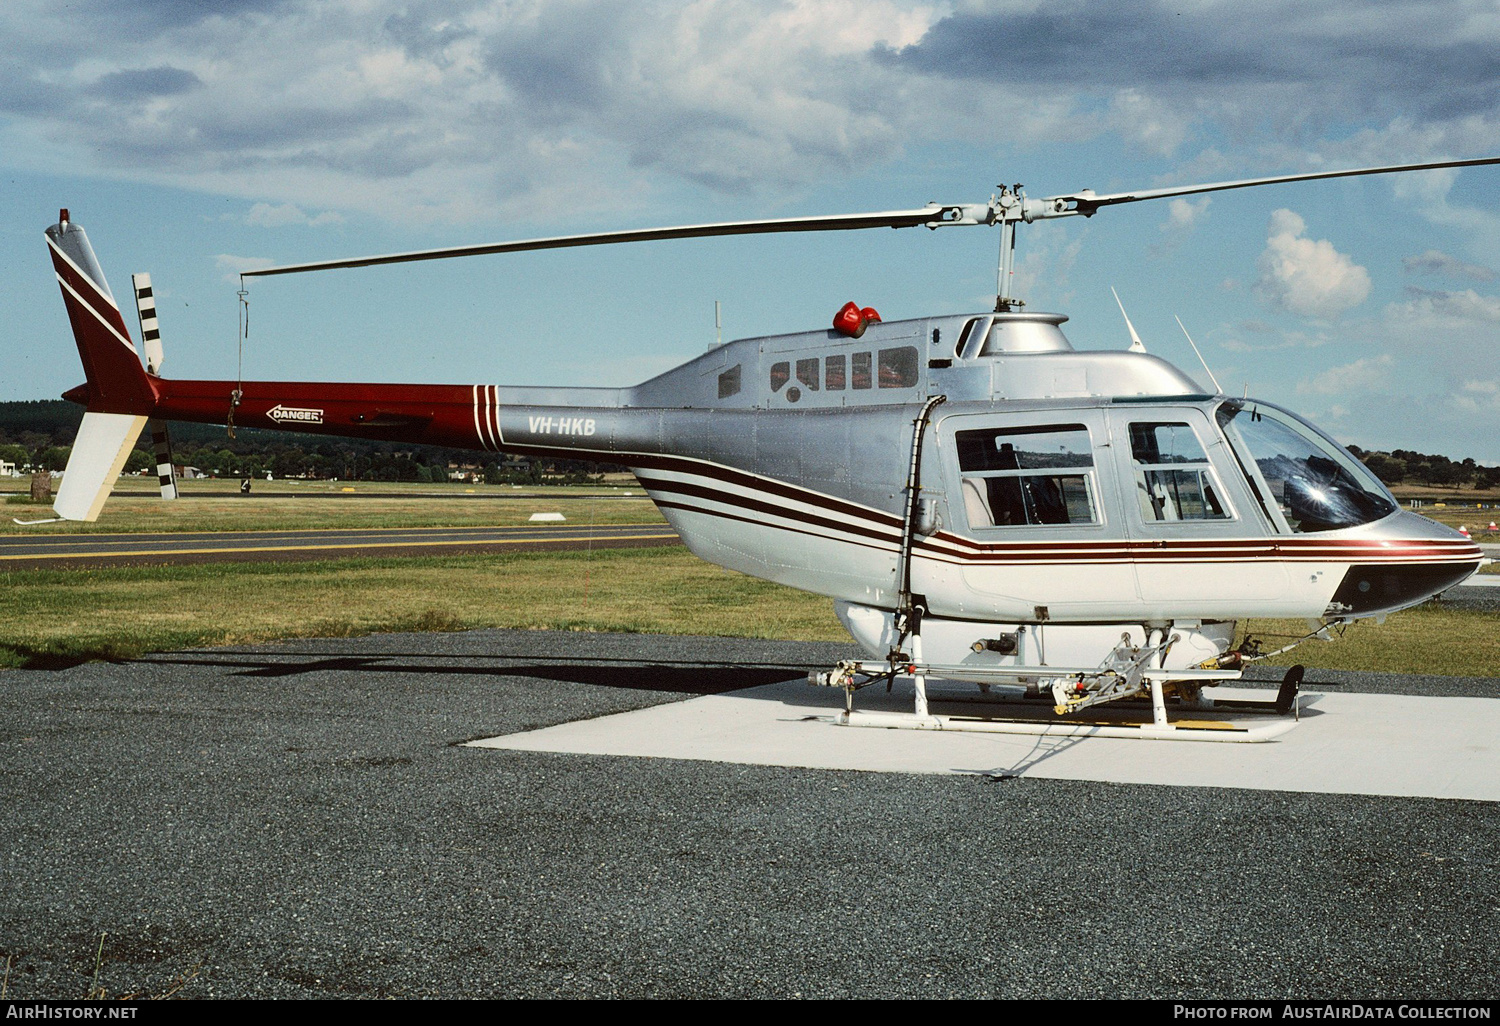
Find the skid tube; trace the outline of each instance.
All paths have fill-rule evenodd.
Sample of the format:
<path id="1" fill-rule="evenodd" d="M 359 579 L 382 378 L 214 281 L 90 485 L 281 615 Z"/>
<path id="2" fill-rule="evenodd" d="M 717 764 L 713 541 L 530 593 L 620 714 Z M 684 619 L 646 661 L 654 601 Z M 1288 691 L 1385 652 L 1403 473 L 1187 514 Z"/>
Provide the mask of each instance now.
<path id="1" fill-rule="evenodd" d="M 1303 672 L 1301 666 L 1290 669 L 1274 701 L 1240 699 L 1199 702 L 1182 710 L 1191 717 L 1168 718 L 1165 685 L 1189 686 L 1194 690 L 1241 678 L 1241 671 L 1222 669 L 1158 669 L 1134 665 L 1127 675 L 1094 667 L 1022 666 L 993 668 L 910 662 L 871 662 L 846 659 L 829 672 L 809 672 L 809 684 L 843 688 L 846 708 L 832 720 L 836 725 L 884 728 L 1040 735 L 1055 737 L 1101 737 L 1228 742 L 1265 742 L 1280 737 L 1298 724 L 1302 704 L 1298 692 Z M 999 702 L 976 699 L 932 698 L 941 703 L 986 704 L 994 709 L 978 715 L 936 714 L 930 711 L 926 683 L 928 677 L 978 684 L 985 693 L 991 685 L 1064 685 L 1064 689 L 1088 682 L 1102 703 L 1149 694 L 1153 714 L 1148 722 L 1135 722 L 1126 717 L 1080 719 L 1059 705 L 1057 719 L 1006 713 Z M 885 681 L 888 692 L 897 678 L 911 678 L 915 692 L 914 712 L 855 710 L 854 692 Z"/>

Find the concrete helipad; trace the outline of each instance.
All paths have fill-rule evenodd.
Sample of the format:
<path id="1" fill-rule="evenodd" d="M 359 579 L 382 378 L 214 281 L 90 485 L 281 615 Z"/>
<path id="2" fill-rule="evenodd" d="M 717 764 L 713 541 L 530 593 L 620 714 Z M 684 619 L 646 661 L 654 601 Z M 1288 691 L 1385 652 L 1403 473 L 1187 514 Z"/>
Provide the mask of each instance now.
<path id="1" fill-rule="evenodd" d="M 1500 699 L 1372 694 L 1304 695 L 1301 723 L 1275 741 L 1259 744 L 1220 744 L 1089 737 L 978 734 L 949 731 L 871 729 L 836 725 L 832 720 L 842 706 L 843 692 L 790 681 L 472 742 L 475 747 L 542 752 L 683 759 L 755 765 L 923 774 L 980 774 L 1164 785 L 1227 787 L 1320 793 L 1500 800 Z M 910 690 L 889 695 L 860 693 L 858 708 L 910 708 Z M 1219 693 L 1235 698 L 1274 698 L 1274 691 L 1236 689 Z"/>

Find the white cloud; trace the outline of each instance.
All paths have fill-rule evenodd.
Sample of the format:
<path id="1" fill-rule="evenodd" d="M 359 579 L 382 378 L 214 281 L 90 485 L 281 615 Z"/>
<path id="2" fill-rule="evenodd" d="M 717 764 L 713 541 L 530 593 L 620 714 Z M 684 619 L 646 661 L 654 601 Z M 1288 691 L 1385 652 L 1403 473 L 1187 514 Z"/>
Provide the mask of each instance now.
<path id="1" fill-rule="evenodd" d="M 1469 288 L 1460 292 L 1450 292 L 1408 288 L 1409 299 L 1405 303 L 1391 305 L 1387 310 L 1391 315 L 1406 321 L 1426 321 L 1432 327 L 1456 327 L 1466 324 L 1500 322 L 1500 297 L 1484 296 Z"/>
<path id="2" fill-rule="evenodd" d="M 324 211 L 311 217 L 295 204 L 287 203 L 277 205 L 261 202 L 253 205 L 244 217 L 244 222 L 249 225 L 264 227 L 279 227 L 291 225 L 319 226 L 342 223 L 345 219 L 339 214 L 332 211 Z"/>
<path id="3" fill-rule="evenodd" d="M 1257 321 L 1245 321 L 1233 326 L 1223 325 L 1213 333 L 1216 342 L 1226 350 L 1241 353 L 1259 353 L 1295 349 L 1315 349 L 1329 344 L 1333 339 L 1325 332 L 1310 333 L 1306 331 L 1278 329 Z M 1252 342 L 1246 335 L 1256 337 Z"/>
<path id="4" fill-rule="evenodd" d="M 216 267 L 226 272 L 223 276 L 223 280 L 233 283 L 238 283 L 240 273 L 252 270 L 257 270 L 272 266 L 274 262 L 271 258 L 238 256 L 230 254 L 219 254 L 214 257 Z"/>
<path id="5" fill-rule="evenodd" d="M 1019 252 L 1013 276 L 1011 294 L 1033 306 L 1046 308 L 1048 304 L 1064 305 L 1071 300 L 1070 275 L 1083 249 L 1086 231 L 1076 234 L 1065 227 L 1060 231 L 1051 231 L 1028 240 L 1027 248 Z"/>
<path id="6" fill-rule="evenodd" d="M 1345 365 L 1333 367 L 1309 380 L 1299 383 L 1297 391 L 1304 394 L 1336 395 L 1379 388 L 1385 383 L 1395 362 L 1392 356 L 1386 354 L 1375 357 L 1363 358 Z"/>
<path id="7" fill-rule="evenodd" d="M 1163 235 L 1162 240 L 1150 247 L 1153 254 L 1160 256 L 1172 253 L 1203 219 L 1211 200 L 1208 196 L 1194 201 L 1179 197 L 1171 200 L 1167 205 L 1167 218 L 1157 227 Z"/>
<path id="8" fill-rule="evenodd" d="M 1195 227 L 1204 216 L 1211 201 L 1211 197 L 1203 197 L 1197 200 L 1189 200 L 1182 197 L 1171 199 L 1168 205 L 1168 217 L 1158 228 L 1164 232 L 1188 231 Z"/>
<path id="9" fill-rule="evenodd" d="M 1471 413 L 1492 416 L 1500 413 L 1500 380 L 1469 380 L 1463 383 L 1462 389 L 1452 397 L 1452 403 L 1458 409 Z"/>
<path id="10" fill-rule="evenodd" d="M 1427 274 L 1469 278 L 1486 282 L 1494 280 L 1497 276 L 1494 270 L 1485 266 L 1465 262 L 1440 250 L 1430 249 L 1421 254 L 1403 258 L 1403 268 L 1407 274 Z"/>
<path id="11" fill-rule="evenodd" d="M 901 155 L 907 142 L 943 137 L 959 126 L 985 125 L 999 89 L 921 78 L 870 59 L 871 48 L 914 44 L 944 12 L 938 5 L 900 0 L 643 2 L 518 0 L 371 0 L 336 6 L 305 0 L 217 5 L 206 15 L 192 5 L 163 5 L 135 34 L 120 36 L 101 11 L 124 0 L 102 0 L 94 17 L 69 18 L 41 0 L 16 0 L 0 9 L 0 38 L 7 41 L 7 67 L 0 70 L 0 109 L 13 139 L 5 158 L 43 168 L 59 166 L 252 198 L 251 224 L 299 224 L 298 211 L 362 210 L 409 223 L 545 216 L 550 211 L 628 210 L 653 194 L 690 184 L 717 194 L 783 191 L 862 171 Z M 1043 97 L 1006 124 L 1003 132 L 1067 132 L 1068 99 Z"/>
<path id="12" fill-rule="evenodd" d="M 1288 209 L 1282 208 L 1273 212 L 1269 221 L 1267 244 L 1257 263 L 1258 277 L 1254 289 L 1257 299 L 1269 307 L 1315 318 L 1331 318 L 1356 306 L 1368 297 L 1371 287 L 1369 272 L 1335 249 L 1329 240 L 1315 240 L 1302 237 L 1307 225 L 1301 216 Z"/>
<path id="13" fill-rule="evenodd" d="M 1146 153 L 1157 156 L 1170 156 L 1183 144 L 1189 133 L 1191 119 L 1183 115 L 1181 108 L 1135 88 L 1119 90 L 1110 100 L 1109 123 L 1127 142 Z"/>

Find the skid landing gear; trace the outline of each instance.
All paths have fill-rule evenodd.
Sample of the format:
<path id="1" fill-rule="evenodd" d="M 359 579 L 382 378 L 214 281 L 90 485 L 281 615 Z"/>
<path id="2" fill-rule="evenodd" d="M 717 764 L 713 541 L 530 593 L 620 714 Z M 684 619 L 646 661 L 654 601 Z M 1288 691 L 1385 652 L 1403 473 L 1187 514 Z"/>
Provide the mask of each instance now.
<path id="1" fill-rule="evenodd" d="M 1274 702 L 1233 699 L 1209 700 L 1200 689 L 1240 678 L 1239 670 L 1153 668 L 1175 640 L 1158 636 L 1157 643 L 1133 648 L 1126 637 L 1101 667 L 1086 668 L 1043 666 L 980 667 L 922 663 L 916 650 L 884 663 L 843 660 L 830 671 L 809 673 L 809 684 L 841 688 L 845 693 L 844 711 L 834 719 L 839 725 L 910 729 L 1237 742 L 1270 740 L 1292 729 L 1297 723 L 1300 666 L 1288 673 Z M 854 695 L 873 684 L 885 683 L 888 691 L 896 681 L 910 681 L 913 693 L 911 713 L 887 709 L 855 710 Z M 979 696 L 930 693 L 928 678 L 979 685 L 988 692 Z M 1150 715 L 1145 717 L 1139 703 L 1121 703 L 1123 699 L 1149 699 Z M 1051 705 L 1042 708 L 1036 698 L 1046 699 Z"/>

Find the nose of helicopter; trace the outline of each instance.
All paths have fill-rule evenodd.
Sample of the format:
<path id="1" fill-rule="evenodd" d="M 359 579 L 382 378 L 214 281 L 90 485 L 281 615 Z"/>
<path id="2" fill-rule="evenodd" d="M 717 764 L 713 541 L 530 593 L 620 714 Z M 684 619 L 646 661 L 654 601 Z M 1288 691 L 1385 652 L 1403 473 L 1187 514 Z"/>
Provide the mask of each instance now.
<path id="1" fill-rule="evenodd" d="M 1484 552 L 1469 537 L 1412 512 L 1402 511 L 1380 523 L 1377 535 L 1363 541 L 1370 562 L 1357 561 L 1351 565 L 1334 594 L 1328 615 L 1365 616 L 1391 612 L 1421 603 L 1464 581 L 1480 567 Z"/>

